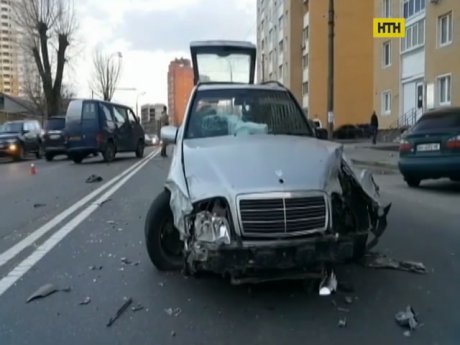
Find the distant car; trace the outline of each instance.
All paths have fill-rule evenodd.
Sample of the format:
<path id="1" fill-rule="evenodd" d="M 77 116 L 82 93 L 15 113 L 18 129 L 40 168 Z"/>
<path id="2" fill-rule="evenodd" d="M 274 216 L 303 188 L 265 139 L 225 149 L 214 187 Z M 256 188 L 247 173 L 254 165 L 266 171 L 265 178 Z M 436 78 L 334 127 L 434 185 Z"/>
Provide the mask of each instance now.
<path id="1" fill-rule="evenodd" d="M 51 161 L 58 155 L 66 155 L 67 153 L 65 142 L 65 135 L 64 131 L 65 127 L 65 116 L 56 116 L 48 118 L 48 119 L 44 127 L 43 142 L 43 148 L 46 160 Z"/>
<path id="2" fill-rule="evenodd" d="M 460 107 L 447 107 L 425 113 L 415 125 L 408 131 L 404 135 L 400 143 L 400 149 L 399 168 L 407 184 L 411 187 L 415 187 L 419 186 L 420 182 L 425 179 L 434 179 L 447 177 L 454 181 L 460 181 Z"/>
<path id="3" fill-rule="evenodd" d="M 102 153 L 105 162 L 109 162 L 113 161 L 117 153 L 124 152 L 135 152 L 137 158 L 142 158 L 144 154 L 145 140 L 144 131 L 138 119 L 130 108 L 123 105 L 91 99 L 81 99 L 71 101 L 67 110 L 65 131 L 66 133 L 66 147 L 70 158 L 76 163 L 81 163 L 83 159 L 91 155 Z"/>
<path id="4" fill-rule="evenodd" d="M 145 134 L 144 139 L 145 137 L 144 141 L 145 139 L 145 145 L 147 146 L 151 146 L 155 145 L 153 143 L 153 138 L 147 134 Z"/>
<path id="5" fill-rule="evenodd" d="M 27 154 L 32 153 L 38 158 L 41 158 L 42 153 L 41 132 L 41 126 L 39 122 L 35 120 L 22 120 L 20 121 L 13 121 L 4 123 L 0 130 L 0 156 L 7 156 L 11 157 L 15 160 L 22 160 Z"/>
<path id="6" fill-rule="evenodd" d="M 153 135 L 152 138 L 152 144 L 154 145 L 158 145 L 160 144 L 160 140 L 158 136 L 157 135 Z"/>
<path id="7" fill-rule="evenodd" d="M 355 139 L 361 137 L 362 137 L 362 129 L 361 129 L 357 126 L 349 124 L 347 124 L 339 127 L 333 132 L 334 136 L 334 138 L 339 139 Z"/>

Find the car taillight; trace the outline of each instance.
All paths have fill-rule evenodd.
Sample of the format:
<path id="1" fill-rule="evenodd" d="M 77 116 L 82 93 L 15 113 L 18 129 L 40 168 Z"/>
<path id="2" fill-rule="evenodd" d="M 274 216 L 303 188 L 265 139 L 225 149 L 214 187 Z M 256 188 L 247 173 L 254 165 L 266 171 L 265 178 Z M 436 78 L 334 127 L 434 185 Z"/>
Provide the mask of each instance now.
<path id="1" fill-rule="evenodd" d="M 460 149 L 460 135 L 455 136 L 457 137 L 450 138 L 447 142 L 447 147 L 450 149 Z"/>
<path id="2" fill-rule="evenodd" d="M 103 141 L 103 135 L 102 133 L 98 133 L 96 136 L 96 140 L 99 144 L 100 143 Z"/>
<path id="3" fill-rule="evenodd" d="M 403 139 L 403 140 L 400 141 L 400 146 L 399 148 L 400 152 L 410 152 L 412 150 L 412 146 L 408 141 Z"/>

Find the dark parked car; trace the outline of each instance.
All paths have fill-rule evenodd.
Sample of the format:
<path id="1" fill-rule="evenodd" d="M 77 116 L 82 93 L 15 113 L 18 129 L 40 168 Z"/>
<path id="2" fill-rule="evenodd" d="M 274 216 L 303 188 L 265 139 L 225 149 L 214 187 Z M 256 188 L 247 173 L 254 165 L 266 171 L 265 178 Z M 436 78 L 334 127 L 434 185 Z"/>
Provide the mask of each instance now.
<path id="1" fill-rule="evenodd" d="M 334 138 L 339 139 L 354 139 L 359 138 L 363 136 L 363 130 L 357 126 L 349 124 L 345 125 L 343 125 L 337 128 L 333 133 Z"/>
<path id="2" fill-rule="evenodd" d="M 423 179 L 434 179 L 447 177 L 455 181 L 460 181 L 460 107 L 447 107 L 425 113 L 415 125 L 415 126 L 406 133 L 400 143 L 400 151 L 399 168 L 407 184 L 412 187 L 418 186 Z"/>
<path id="3" fill-rule="evenodd" d="M 75 163 L 81 163 L 83 159 L 90 155 L 101 153 L 105 161 L 109 162 L 114 160 L 116 153 L 123 152 L 134 152 L 138 158 L 144 157 L 145 137 L 144 131 L 140 124 L 138 119 L 130 108 L 123 105 L 96 100 L 89 99 L 89 100 L 82 99 L 80 100 L 73 100 L 69 105 L 66 116 L 66 126 L 65 128 L 68 154 Z"/>
<path id="4" fill-rule="evenodd" d="M 31 153 L 35 154 L 37 158 L 41 158 L 41 127 L 39 122 L 35 120 L 22 120 L 20 121 L 13 121 L 4 123 L 0 130 L 0 156 L 9 156 L 16 160 L 22 160 L 27 154 Z"/>
<path id="5" fill-rule="evenodd" d="M 361 132 L 358 134 L 361 134 L 363 138 L 371 138 L 372 136 L 372 130 L 370 124 L 360 124 L 356 126 L 361 129 Z"/>
<path id="6" fill-rule="evenodd" d="M 54 117 L 50 117 L 47 122 L 44 129 L 43 140 L 43 146 L 45 157 L 47 161 L 52 161 L 56 155 L 66 155 L 65 136 L 64 132 L 65 126 L 65 116 L 56 116 Z"/>

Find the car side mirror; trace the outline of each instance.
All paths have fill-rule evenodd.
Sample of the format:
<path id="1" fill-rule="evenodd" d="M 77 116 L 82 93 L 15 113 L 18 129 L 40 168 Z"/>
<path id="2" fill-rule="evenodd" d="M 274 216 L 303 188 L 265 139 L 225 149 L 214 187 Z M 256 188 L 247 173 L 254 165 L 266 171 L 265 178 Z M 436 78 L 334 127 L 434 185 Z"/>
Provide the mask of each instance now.
<path id="1" fill-rule="evenodd" d="M 178 132 L 178 128 L 174 126 L 165 126 L 161 128 L 160 136 L 162 141 L 167 144 L 172 144 L 176 142 L 177 132 Z"/>
<path id="2" fill-rule="evenodd" d="M 316 131 L 316 137 L 319 139 L 325 140 L 328 139 L 328 133 L 327 129 L 323 128 L 317 128 Z"/>

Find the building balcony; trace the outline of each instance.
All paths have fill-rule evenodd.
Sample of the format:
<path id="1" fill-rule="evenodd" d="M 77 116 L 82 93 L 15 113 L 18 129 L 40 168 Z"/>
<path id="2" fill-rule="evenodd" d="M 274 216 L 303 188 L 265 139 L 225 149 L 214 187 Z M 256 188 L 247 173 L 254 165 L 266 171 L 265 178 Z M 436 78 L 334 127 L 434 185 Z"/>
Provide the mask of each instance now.
<path id="1" fill-rule="evenodd" d="M 278 54 L 278 65 L 282 65 L 284 62 L 284 53 L 282 52 Z"/>
<path id="2" fill-rule="evenodd" d="M 307 82 L 309 79 L 309 69 L 307 68 L 303 70 L 302 80 L 303 82 Z"/>
<path id="3" fill-rule="evenodd" d="M 303 28 L 305 28 L 309 26 L 309 12 L 305 13 L 305 14 L 303 18 Z"/>
<path id="4" fill-rule="evenodd" d="M 284 30 L 280 28 L 278 32 L 278 42 L 282 41 L 284 37 Z"/>
<path id="5" fill-rule="evenodd" d="M 302 107 L 304 108 L 308 108 L 309 104 L 309 96 L 308 94 L 304 94 L 302 100 Z"/>

